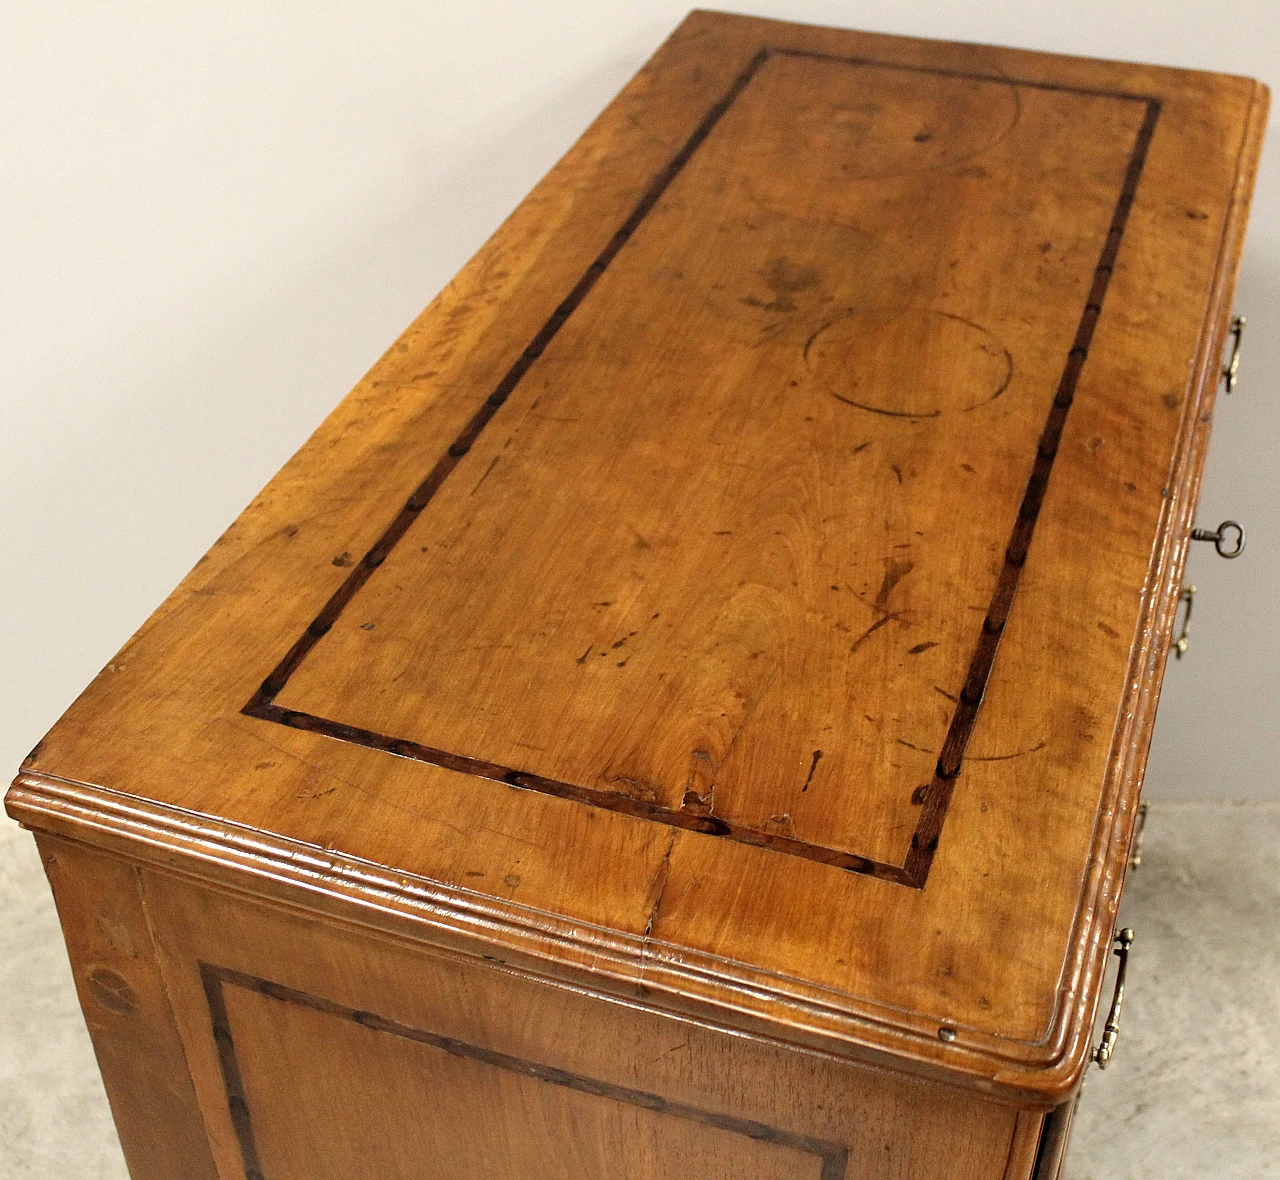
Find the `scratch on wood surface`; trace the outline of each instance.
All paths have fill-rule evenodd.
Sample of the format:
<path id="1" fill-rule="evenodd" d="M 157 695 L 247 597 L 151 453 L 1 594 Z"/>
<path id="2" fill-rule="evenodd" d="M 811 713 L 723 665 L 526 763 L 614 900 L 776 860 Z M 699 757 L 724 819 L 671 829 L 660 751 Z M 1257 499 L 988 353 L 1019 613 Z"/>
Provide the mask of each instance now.
<path id="1" fill-rule="evenodd" d="M 644 944 L 648 944 L 662 903 L 669 878 L 672 854 L 678 833 L 678 829 L 673 829 L 670 834 L 665 852 L 650 889 L 653 900 L 644 931 Z"/>
<path id="2" fill-rule="evenodd" d="M 1042 739 L 1034 746 L 1028 749 L 1000 755 L 981 756 L 969 755 L 965 760 L 973 762 L 992 762 L 1008 760 L 1031 755 L 1045 748 L 1048 743 Z"/>
<path id="3" fill-rule="evenodd" d="M 478 827 L 475 831 L 479 834 L 488 834 L 512 842 L 536 849 L 541 849 L 545 846 L 536 841 L 513 835 L 508 832 L 499 830 L 486 825 Z"/>
<path id="4" fill-rule="evenodd" d="M 777 321 L 762 328 L 752 346 L 757 347 L 767 342 L 786 328 L 788 325 L 786 321 Z"/>
<path id="5" fill-rule="evenodd" d="M 713 789 L 719 769 L 727 760 L 742 733 L 756 711 L 760 703 L 769 691 L 778 671 L 778 665 L 775 664 L 760 690 L 751 701 L 719 759 L 714 764 L 712 778 Z"/>
<path id="6" fill-rule="evenodd" d="M 867 628 L 853 643 L 850 648 L 850 654 L 856 653 L 863 644 L 878 630 L 897 616 L 886 613 Z"/>
<path id="7" fill-rule="evenodd" d="M 442 818 L 438 815 L 391 801 L 376 790 L 365 786 L 265 738 L 259 733 L 229 719 L 223 719 L 220 723 L 227 724 L 246 736 L 261 743 L 289 760 L 300 763 L 311 770 L 335 780 L 342 785 L 368 797 L 379 805 L 413 817 L 418 820 L 445 828 L 464 838 L 469 838 L 470 834 L 461 827 Z M 495 833 L 522 843 L 531 843 L 505 833 Z"/>
<path id="8" fill-rule="evenodd" d="M 485 481 L 496 466 L 501 456 L 495 455 L 473 487 L 468 495 L 474 495 L 479 488 Z"/>
<path id="9" fill-rule="evenodd" d="M 806 793 L 811 784 L 818 764 L 823 755 L 822 749 L 814 749 L 811 764 L 805 781 L 802 787 L 802 793 Z"/>

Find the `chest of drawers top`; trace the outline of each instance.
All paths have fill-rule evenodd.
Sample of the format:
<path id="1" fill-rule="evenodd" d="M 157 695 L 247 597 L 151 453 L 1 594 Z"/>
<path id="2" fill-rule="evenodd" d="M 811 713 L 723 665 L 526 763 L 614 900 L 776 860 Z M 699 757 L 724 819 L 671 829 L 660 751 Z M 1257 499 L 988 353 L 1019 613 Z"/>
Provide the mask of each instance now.
<path id="1" fill-rule="evenodd" d="M 81 697 L 24 766 L 8 804 L 22 820 L 200 877 L 495 958 L 603 993 L 1041 1101 L 1068 1093 L 1085 1060 L 1176 601 L 1266 105 L 1266 89 L 1247 79 L 694 13 L 382 359 Z"/>

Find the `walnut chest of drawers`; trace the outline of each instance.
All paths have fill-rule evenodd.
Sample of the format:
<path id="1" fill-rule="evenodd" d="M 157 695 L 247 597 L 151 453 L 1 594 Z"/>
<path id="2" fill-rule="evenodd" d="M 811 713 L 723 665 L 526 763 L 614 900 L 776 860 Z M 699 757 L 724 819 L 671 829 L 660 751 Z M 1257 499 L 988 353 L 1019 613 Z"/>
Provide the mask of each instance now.
<path id="1" fill-rule="evenodd" d="M 1056 1174 L 1068 1110 L 1089 1059 L 1193 515 L 1268 96 L 1240 78 L 694 13 L 263 492 L 29 757 L 7 798 L 8 812 L 36 832 L 58 904 L 82 1002 L 134 1180 L 643 1180 L 647 1179 L 1011 1180 Z"/>

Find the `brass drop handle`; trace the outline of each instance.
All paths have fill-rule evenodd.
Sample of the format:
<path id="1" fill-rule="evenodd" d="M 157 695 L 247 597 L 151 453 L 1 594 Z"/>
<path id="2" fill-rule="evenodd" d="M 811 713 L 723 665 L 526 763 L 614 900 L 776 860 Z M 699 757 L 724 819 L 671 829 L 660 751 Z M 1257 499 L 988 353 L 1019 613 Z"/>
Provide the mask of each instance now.
<path id="1" fill-rule="evenodd" d="M 1246 316 L 1236 316 L 1231 323 L 1230 331 L 1233 341 L 1230 357 L 1223 369 L 1222 377 L 1225 383 L 1225 391 L 1230 395 L 1233 391 L 1237 382 L 1240 359 L 1241 343 L 1244 330 L 1246 326 Z"/>
<path id="2" fill-rule="evenodd" d="M 1119 959 L 1115 988 L 1109 1013 L 1101 1041 L 1092 1054 L 1092 1059 L 1102 1068 L 1106 1068 L 1112 1057 L 1119 1033 L 1119 1022 L 1124 996 L 1125 981 L 1129 951 L 1134 939 L 1134 931 L 1130 928 L 1123 928 L 1115 937 L 1113 951 Z"/>
<path id="3" fill-rule="evenodd" d="M 1192 541 L 1212 542 L 1220 556 L 1227 559 L 1237 558 L 1244 552 L 1246 539 L 1243 527 L 1233 520 L 1225 520 L 1214 530 L 1196 528 L 1191 531 Z"/>
<path id="4" fill-rule="evenodd" d="M 1189 647 L 1189 627 L 1194 599 L 1197 592 L 1195 585 L 1189 585 L 1183 588 L 1179 601 L 1181 605 L 1185 604 L 1181 628 L 1173 646 L 1175 658 L 1181 659 Z"/>

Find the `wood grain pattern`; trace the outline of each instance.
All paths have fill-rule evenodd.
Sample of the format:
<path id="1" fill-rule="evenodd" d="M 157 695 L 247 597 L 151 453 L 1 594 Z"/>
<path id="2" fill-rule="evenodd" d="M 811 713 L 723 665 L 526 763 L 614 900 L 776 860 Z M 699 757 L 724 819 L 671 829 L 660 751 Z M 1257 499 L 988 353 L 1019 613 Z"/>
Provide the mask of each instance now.
<path id="1" fill-rule="evenodd" d="M 1038 1151 L 1043 1135 L 1043 1125 L 1047 1116 L 1034 1112 L 1027 1111 L 1019 1114 L 1015 1127 L 1009 1155 L 1002 1180 L 1031 1180 L 1038 1156 Z"/>
<path id="2" fill-rule="evenodd" d="M 491 1146 L 476 1142 L 457 1143 L 449 1119 L 439 1118 L 439 1139 L 423 1145 L 403 1133 L 405 1117 L 413 1104 L 404 1092 L 442 1063 L 438 1055 L 415 1053 L 412 1073 L 401 1079 L 383 1077 L 355 1089 L 362 1101 L 382 1106 L 388 1123 L 376 1142 L 398 1155 L 429 1153 L 439 1167 L 441 1152 L 458 1151 L 461 1177 L 482 1166 L 487 1176 L 504 1166 L 523 1175 L 566 1176 L 565 1145 L 598 1155 L 609 1136 L 589 1129 L 592 1114 L 619 1104 L 745 1139 L 745 1145 L 715 1134 L 704 1149 L 725 1176 L 816 1176 L 820 1180 L 840 1180 L 845 1174 L 848 1152 L 845 1147 L 724 1113 L 667 1101 L 659 1095 L 619 1086 L 440 1035 L 236 971 L 199 964 L 231 1114 L 248 1180 L 264 1175 L 244 1076 L 228 1006 L 228 987 L 303 1010 L 303 1014 L 260 1013 L 262 1023 L 300 1023 L 293 1036 L 306 1055 L 323 1044 L 331 1067 L 335 1040 L 353 1039 L 350 1071 L 334 1070 L 349 1093 L 353 1075 L 372 1054 L 345 1027 L 335 1031 L 327 1021 L 316 1021 L 312 1013 L 440 1052 L 451 1058 L 511 1074 L 525 1083 L 524 1090 L 553 1086 L 602 1101 L 570 1105 L 562 1125 L 552 1129 L 547 1141 L 561 1150 L 533 1156 L 503 1150 L 502 1139 L 518 1133 L 518 1127 L 494 1136 Z M 654 1151 L 622 1150 L 612 1159 L 605 1155 L 582 1173 L 584 1179 L 619 1169 L 639 1177 L 686 1170 L 691 1136 L 663 1126 L 661 1120 L 647 1120 L 664 1160 L 652 1158 Z M 290 1103 L 289 1077 L 309 1079 L 306 1056 L 292 1061 L 285 1048 L 288 1034 L 255 1060 L 258 1069 L 271 1068 L 275 1076 L 257 1085 L 258 1098 L 281 1101 L 283 1119 L 296 1125 L 299 1102 Z M 430 1099 L 436 1106 L 447 1093 L 451 1102 L 467 1102 L 465 1075 L 487 1072 L 471 1069 L 432 1079 Z M 492 1104 L 493 1116 L 529 1104 L 529 1099 L 510 1095 Z M 349 1162 L 324 1154 L 325 1174 L 349 1176 Z M 379 1120 L 367 1117 L 347 1122 L 368 1132 Z M 232 993 L 231 1008 L 256 1008 L 254 1003 Z M 317 1160 L 311 1160 L 304 1175 L 315 1178 Z M 372 1168 L 379 1174 L 401 1170 L 383 1165 Z M 367 1169 L 370 1143 L 359 1153 Z M 755 1148 L 756 1144 L 782 1149 L 775 1152 Z"/>
<path id="3" fill-rule="evenodd" d="M 161 966 L 182 1013 L 183 1034 L 224 1174 L 269 1180 L 341 1180 L 364 1175 L 415 1175 L 426 1159 L 440 1180 L 484 1175 L 499 1180 L 680 1176 L 697 1180 L 805 1176 L 820 1180 L 895 1180 L 927 1174 L 939 1180 L 1003 1180 L 1038 1119 L 954 1088 L 938 1086 L 521 978 L 485 960 L 437 953 L 317 920 L 303 912 L 253 903 L 144 869 L 143 891 L 161 950 Z M 937 1142 L 948 1143 L 947 1159 L 937 1159 Z"/>
<path id="4" fill-rule="evenodd" d="M 1008 614 L 1158 118 L 1159 102 L 1126 94 L 1031 86 L 1024 98 L 1003 77 L 885 67 L 871 61 L 765 50 L 732 82 L 380 537 L 250 701 L 245 714 L 547 794 L 923 888 Z M 1037 182 L 1035 144 L 1071 129 L 1073 165 L 1086 174 L 1109 165 L 1121 180 L 1108 222 L 1105 207 L 1068 169 L 1041 201 L 1052 202 L 1055 233 L 1080 239 L 1084 265 L 1046 269 L 1043 249 L 1012 230 L 1023 209 L 995 203 L 973 213 L 967 188 L 934 203 L 936 237 L 924 238 L 910 216 L 944 160 L 961 158 L 976 125 L 1006 153 L 987 165 L 1019 192 Z M 762 154 L 783 175 L 826 170 L 812 191 L 825 203 L 849 171 L 901 181 L 892 193 L 842 193 L 841 235 L 815 231 L 821 209 L 761 217 L 793 194 L 751 191 Z M 1019 309 L 983 296 L 994 289 L 1040 307 L 1062 353 L 1061 379 L 1029 396 L 1053 350 L 1022 331 L 1014 354 L 973 315 L 1007 325 Z M 952 252 L 951 289 L 927 303 L 892 302 L 916 257 Z M 936 512 L 969 460 L 999 463 L 1011 478 L 965 489 L 966 523 Z M 861 454 L 874 445 L 912 464 L 912 487 L 869 484 Z M 358 605 L 360 623 L 343 613 L 461 464 L 456 484 Z M 578 363 L 594 341 L 626 341 L 628 360 L 583 383 Z M 480 434 L 531 371 L 535 390 L 483 448 Z M 994 548 L 1014 518 L 995 585 L 969 554 Z M 681 346 L 644 338 L 645 323 L 668 324 L 661 311 L 684 325 Z M 591 543 L 585 527 L 607 493 L 607 518 L 628 524 Z M 1026 252 L 990 264 L 975 243 L 1013 238 Z M 903 273 L 868 277 L 855 250 L 894 258 Z M 871 620 L 858 634 L 830 596 L 844 591 Z M 1021 446 L 1034 450 L 1022 503 L 1014 508 Z M 880 428 L 827 403 L 827 398 L 892 419 Z M 862 650 L 886 623 L 905 640 Z M 884 541 L 867 545 L 865 523 L 884 518 Z M 1031 403 L 1020 412 L 992 406 L 1004 393 Z M 567 496 L 565 473 L 599 472 Z M 804 467 L 817 466 L 818 485 L 793 487 Z M 901 379 L 884 386 L 873 375 L 904 363 Z M 956 702 L 943 737 L 938 698 Z M 749 349 L 749 366 L 724 364 L 737 348 Z M 812 564 L 797 581 L 796 541 Z M 866 114 L 892 101 L 892 122 Z M 745 194 L 736 208 L 717 198 L 726 190 Z M 810 519 L 824 500 L 845 510 Z M 795 135 L 796 115 L 822 132 Z M 964 610 L 989 599 L 980 624 Z M 699 249 L 708 234 L 721 244 L 714 256 Z M 1099 242 L 1093 269 L 1085 229 Z M 531 603 L 528 570 L 541 571 Z M 1013 435 L 996 453 L 993 432 Z M 661 198 L 678 179 L 669 213 Z"/>
<path id="5" fill-rule="evenodd" d="M 1267 103 L 1266 89 L 1247 79 L 694 14 L 288 465 L 35 751 L 6 802 L 25 823 L 399 937 L 492 955 L 519 971 L 805 1046 L 952 1080 L 1027 1108 L 1046 1109 L 1071 1093 L 1084 1066 L 1169 639 Z"/>
<path id="6" fill-rule="evenodd" d="M 143 910 L 137 866 L 62 839 L 43 835 L 37 840 L 57 906 L 75 981 L 127 1165 L 132 1180 L 218 1180 L 166 990 L 155 959 L 151 933 Z"/>

